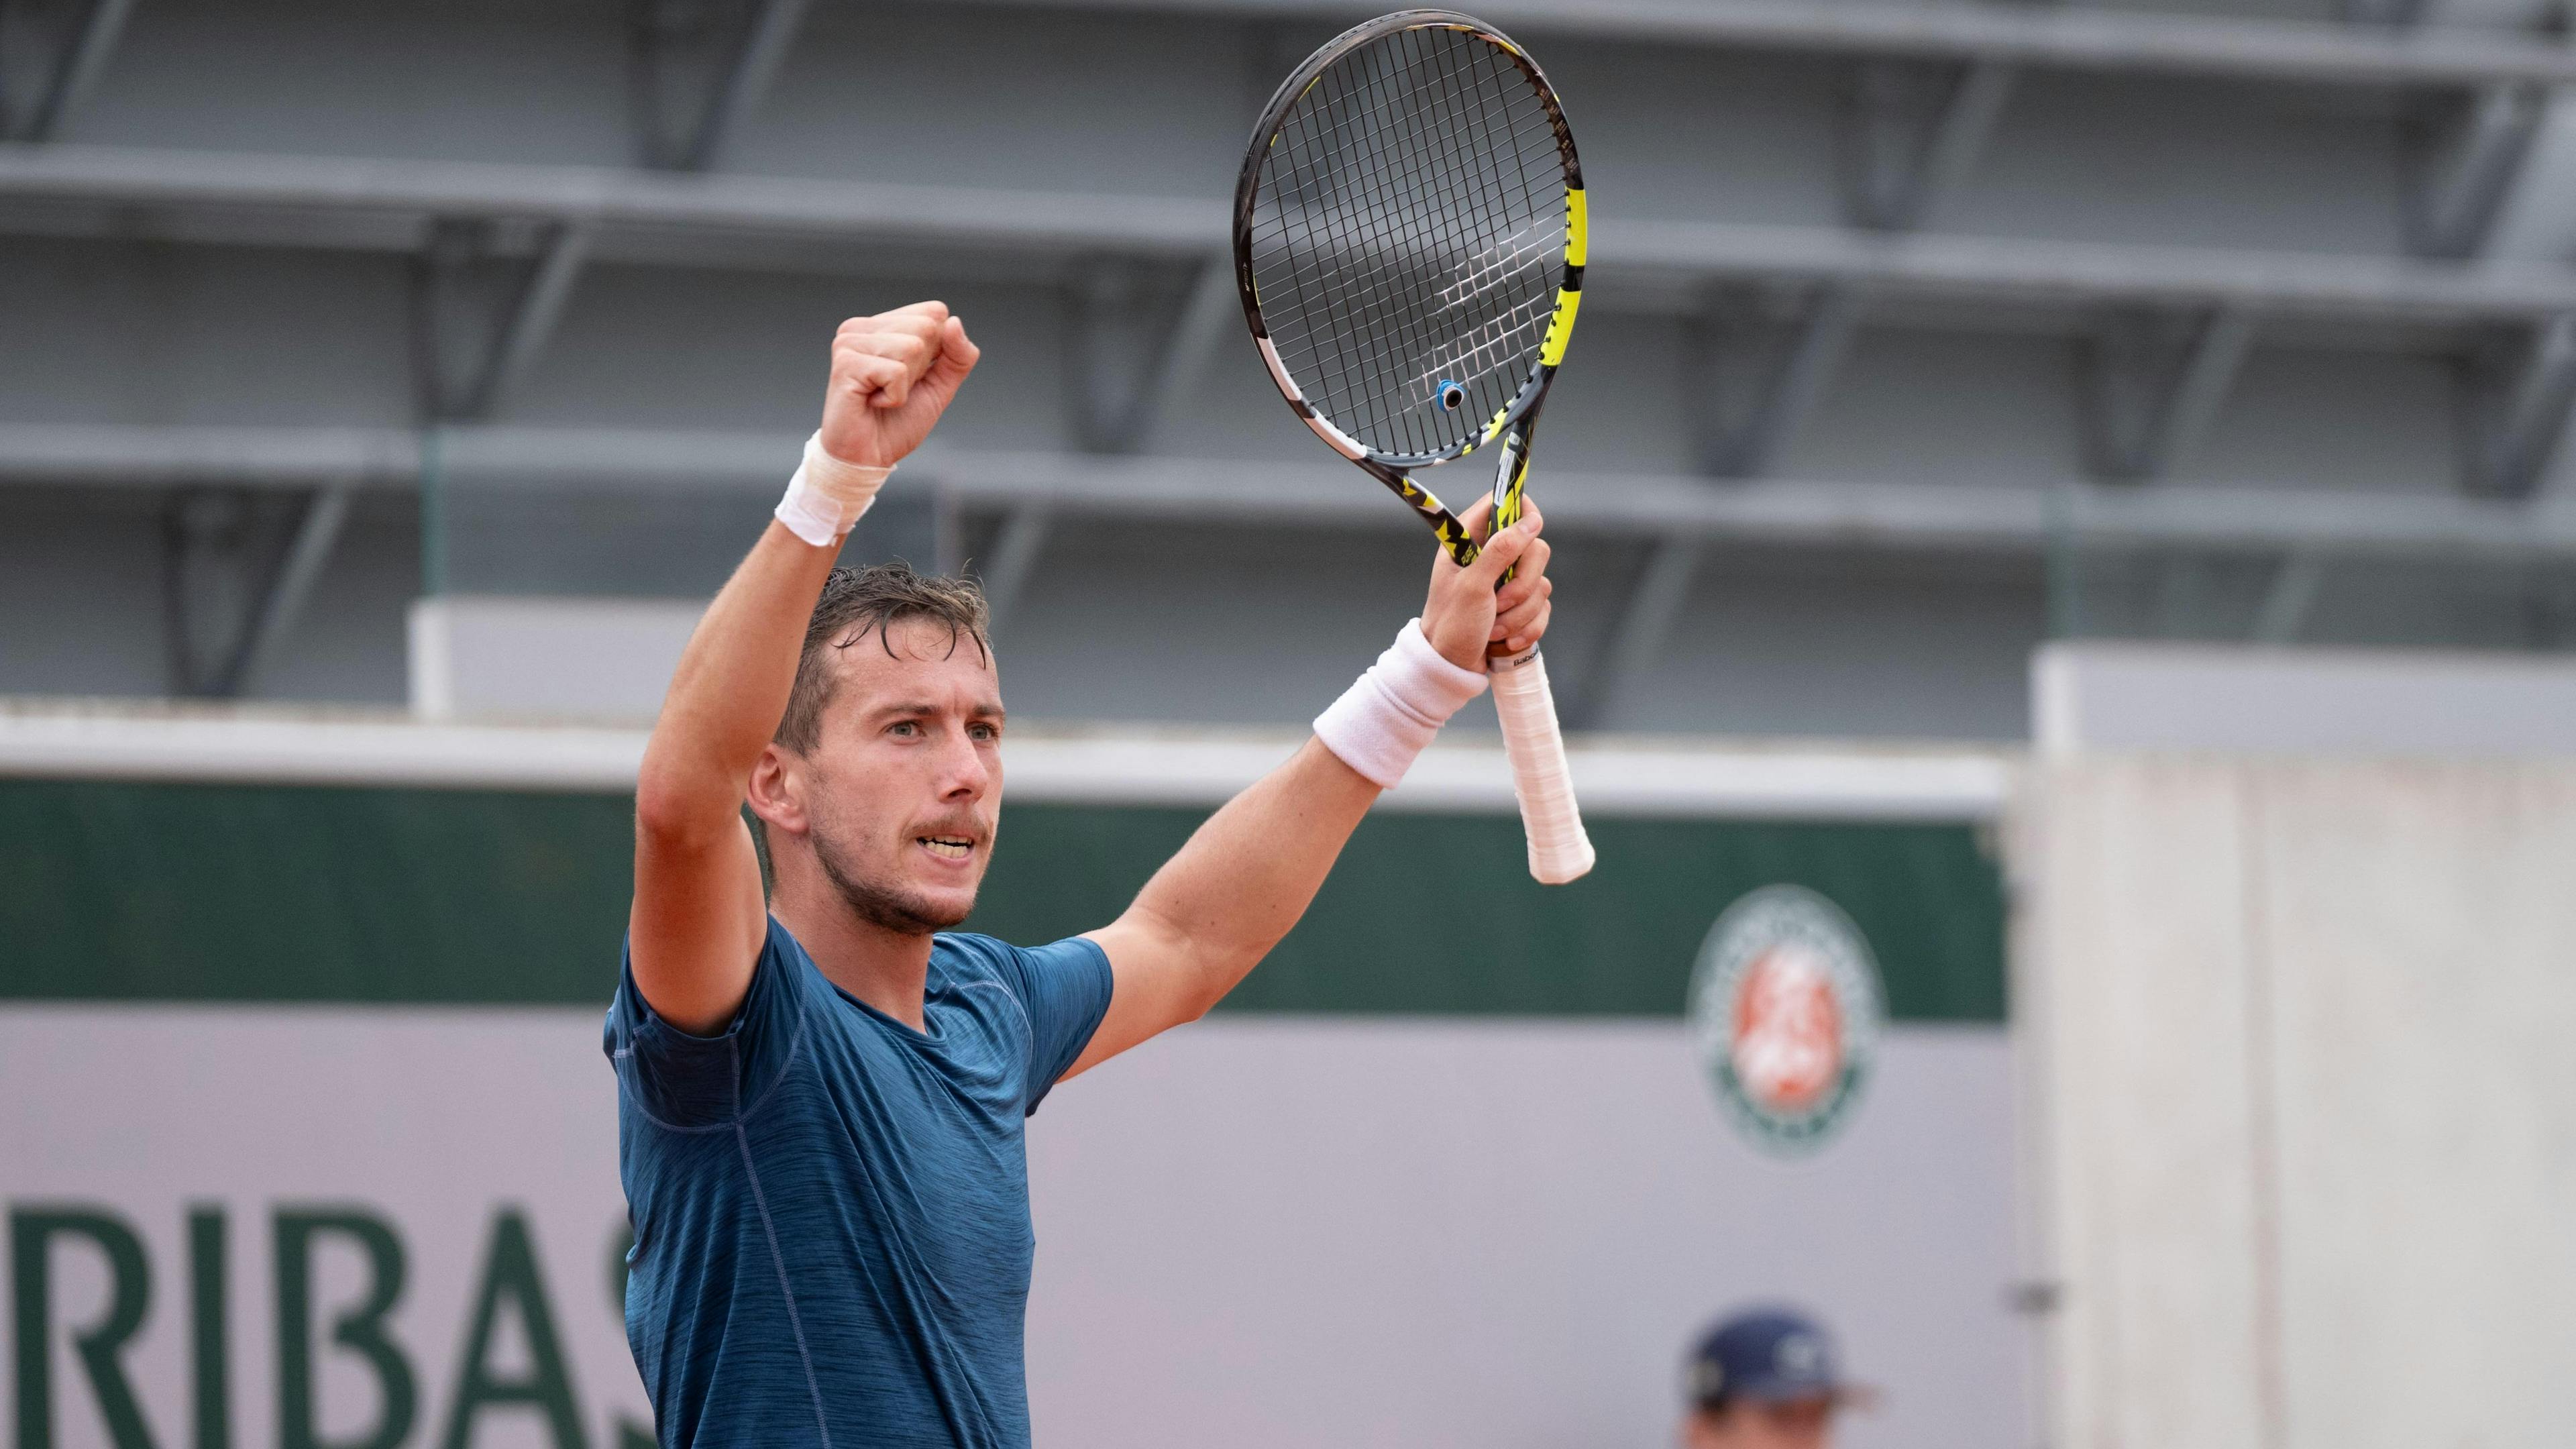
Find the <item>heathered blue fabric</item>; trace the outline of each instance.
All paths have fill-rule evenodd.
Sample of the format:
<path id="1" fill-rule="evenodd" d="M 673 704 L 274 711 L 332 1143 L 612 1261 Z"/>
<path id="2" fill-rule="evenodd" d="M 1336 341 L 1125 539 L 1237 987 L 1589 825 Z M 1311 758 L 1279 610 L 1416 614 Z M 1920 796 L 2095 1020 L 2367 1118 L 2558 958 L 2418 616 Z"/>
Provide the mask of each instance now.
<path id="1" fill-rule="evenodd" d="M 656 1018 L 625 971 L 604 1035 L 620 1083 L 621 1169 L 635 1236 L 626 1301 L 627 1333 L 666 1447 L 1025 1449 L 1030 1441 L 1023 1354 L 1024 1316 L 1034 1250 L 1025 1168 L 1023 1121 L 1092 1036 L 1110 1001 L 1111 969 L 1096 945 L 1076 938 L 1033 950 L 974 935 L 937 935 L 926 980 L 925 1030 L 917 1033 L 834 987 L 774 916 L 745 1003 L 722 1036 L 693 1037 Z"/>

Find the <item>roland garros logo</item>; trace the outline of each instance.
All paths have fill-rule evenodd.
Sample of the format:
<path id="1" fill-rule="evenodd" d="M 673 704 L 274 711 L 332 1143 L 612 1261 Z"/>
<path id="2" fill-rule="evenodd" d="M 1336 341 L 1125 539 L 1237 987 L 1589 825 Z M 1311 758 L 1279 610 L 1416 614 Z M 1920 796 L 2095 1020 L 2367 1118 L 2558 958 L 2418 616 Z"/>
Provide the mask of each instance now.
<path id="1" fill-rule="evenodd" d="M 1699 1054 L 1729 1112 L 1755 1144 L 1786 1155 L 1811 1151 L 1827 1140 L 1858 1099 L 1873 1057 L 1882 1017 L 1882 994 L 1877 966 L 1862 933 L 1832 901 L 1804 887 L 1773 884 L 1742 897 L 1720 916 L 1701 948 L 1691 985 L 1690 1014 Z"/>

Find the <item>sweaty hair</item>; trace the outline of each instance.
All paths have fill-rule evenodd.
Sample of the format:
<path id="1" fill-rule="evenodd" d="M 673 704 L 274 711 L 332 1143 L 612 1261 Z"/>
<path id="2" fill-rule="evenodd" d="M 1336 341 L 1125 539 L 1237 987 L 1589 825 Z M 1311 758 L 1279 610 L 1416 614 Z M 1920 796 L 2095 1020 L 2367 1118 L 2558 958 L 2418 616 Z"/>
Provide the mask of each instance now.
<path id="1" fill-rule="evenodd" d="M 790 698 L 774 736 L 776 743 L 803 755 L 819 744 L 821 719 L 833 695 L 836 677 L 827 664 L 827 651 L 853 647 L 873 634 L 891 658 L 890 627 L 916 619 L 947 626 L 951 651 L 968 640 L 989 660 L 988 607 L 976 581 L 917 573 L 909 564 L 898 561 L 858 569 L 835 568 L 828 576 L 807 626 Z"/>

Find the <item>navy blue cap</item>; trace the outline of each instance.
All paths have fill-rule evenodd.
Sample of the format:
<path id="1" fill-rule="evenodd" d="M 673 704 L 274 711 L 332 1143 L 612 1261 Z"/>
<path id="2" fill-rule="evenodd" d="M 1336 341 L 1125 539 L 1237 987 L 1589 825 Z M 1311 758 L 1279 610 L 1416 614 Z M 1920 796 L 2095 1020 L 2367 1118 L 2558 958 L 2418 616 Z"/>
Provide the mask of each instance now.
<path id="1" fill-rule="evenodd" d="M 1790 1308 L 1771 1307 L 1738 1313 L 1714 1325 L 1697 1344 L 1690 1362 L 1690 1391 L 1693 1402 L 1703 1404 L 1719 1398 L 1772 1402 L 1851 1397 L 1852 1386 L 1841 1379 L 1833 1340 L 1819 1324 Z"/>

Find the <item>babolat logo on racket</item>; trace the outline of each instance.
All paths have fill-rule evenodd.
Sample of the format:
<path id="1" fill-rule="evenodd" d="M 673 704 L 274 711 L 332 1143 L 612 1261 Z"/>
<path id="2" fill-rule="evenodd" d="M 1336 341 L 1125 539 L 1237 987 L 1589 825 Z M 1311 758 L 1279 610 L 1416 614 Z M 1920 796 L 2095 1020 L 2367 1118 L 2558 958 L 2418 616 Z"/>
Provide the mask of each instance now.
<path id="1" fill-rule="evenodd" d="M 1803 887 L 1773 884 L 1745 895 L 1720 915 L 1701 948 L 1690 989 L 1690 1018 L 1700 1058 L 1729 1113 L 1755 1145 L 1786 1156 L 1812 1151 L 1824 1143 L 1855 1106 L 1872 1064 L 1883 1015 L 1883 991 L 1875 958 L 1857 925 L 1827 898 Z"/>

